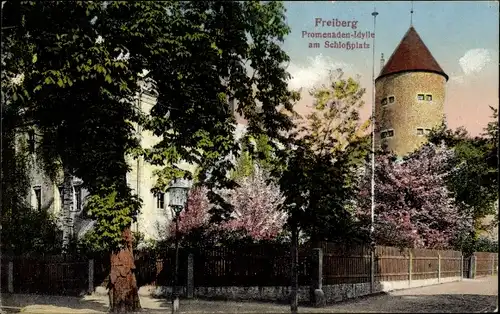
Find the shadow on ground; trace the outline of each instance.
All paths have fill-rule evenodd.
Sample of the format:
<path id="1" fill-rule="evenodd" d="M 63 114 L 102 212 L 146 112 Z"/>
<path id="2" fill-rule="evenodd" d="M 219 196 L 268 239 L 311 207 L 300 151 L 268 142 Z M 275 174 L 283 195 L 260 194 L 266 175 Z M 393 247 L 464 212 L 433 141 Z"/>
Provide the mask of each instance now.
<path id="1" fill-rule="evenodd" d="M 5 311 L 15 312 L 16 309 L 34 306 L 40 306 L 47 308 L 46 306 L 50 306 L 60 308 L 64 308 L 68 310 L 76 311 L 81 310 L 88 314 L 89 310 L 99 312 L 106 312 L 108 309 L 107 301 L 102 298 L 89 299 L 85 298 L 68 296 L 39 295 L 35 294 L 12 294 L 2 293 L 1 298 L 3 307 Z M 60 309 L 56 313 L 63 313 L 64 309 Z"/>
<path id="2" fill-rule="evenodd" d="M 324 308 L 317 308 L 304 304 L 299 305 L 299 312 L 306 313 L 358 313 L 362 312 L 395 313 L 446 313 L 487 312 L 492 311 L 496 308 L 497 296 L 491 295 L 463 294 L 417 295 L 394 295 L 390 293 L 331 304 Z M 49 313 L 75 313 L 108 312 L 107 297 L 87 296 L 83 298 L 31 295 L 15 295 L 3 294 L 1 305 L 18 309 L 27 307 L 32 309 L 26 312 Z M 196 299 L 180 301 L 180 313 L 291 313 L 289 304 L 267 302 L 231 301 L 219 301 Z M 162 313 L 169 312 L 171 307 L 171 300 L 164 298 L 158 298 L 140 297 L 144 313 Z M 12 313 L 17 311 L 6 309 Z"/>
<path id="3" fill-rule="evenodd" d="M 307 304 L 299 304 L 299 312 L 308 313 L 358 313 L 362 312 L 395 313 L 449 313 L 482 312 L 491 312 L 496 308 L 497 300 L 497 296 L 489 295 L 467 294 L 414 295 L 393 295 L 390 293 L 383 293 L 383 294 L 368 296 L 362 298 L 354 299 L 328 305 L 323 308 L 317 308 Z M 195 312 L 202 313 L 219 312 L 234 313 L 238 312 L 243 313 L 247 312 L 260 313 L 290 313 L 290 308 L 289 304 L 272 302 L 224 301 L 213 301 L 199 299 L 195 300 L 181 300 L 180 307 L 182 312 Z M 170 301 L 165 299 L 159 299 L 162 308 L 170 308 Z"/>

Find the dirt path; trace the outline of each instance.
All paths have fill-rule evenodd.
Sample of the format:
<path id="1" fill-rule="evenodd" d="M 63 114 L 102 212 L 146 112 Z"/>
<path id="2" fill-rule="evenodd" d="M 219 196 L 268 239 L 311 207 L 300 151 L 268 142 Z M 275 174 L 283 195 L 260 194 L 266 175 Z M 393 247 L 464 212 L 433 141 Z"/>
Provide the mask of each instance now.
<path id="1" fill-rule="evenodd" d="M 387 294 L 334 304 L 324 308 L 299 307 L 299 313 L 385 313 L 429 313 L 490 312 L 496 308 L 498 303 L 498 276 L 425 287 L 397 291 Z M 22 308 L 24 313 L 103 313 L 107 311 L 108 301 L 107 297 L 89 296 L 82 298 L 26 295 L 2 295 L 2 306 L 9 306 L 8 312 L 16 312 Z M 289 305 L 253 302 L 234 302 L 191 300 L 182 300 L 180 306 L 180 312 L 188 314 L 201 313 L 290 313 Z M 141 297 L 141 302 L 145 313 L 161 313 L 170 312 L 170 302 L 165 299 L 157 299 L 146 297 Z"/>

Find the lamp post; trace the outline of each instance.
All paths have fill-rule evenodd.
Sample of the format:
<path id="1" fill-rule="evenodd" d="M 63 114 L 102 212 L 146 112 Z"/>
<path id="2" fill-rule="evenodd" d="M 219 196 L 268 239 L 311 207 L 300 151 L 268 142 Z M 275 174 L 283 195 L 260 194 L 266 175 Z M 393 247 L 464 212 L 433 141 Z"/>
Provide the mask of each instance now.
<path id="1" fill-rule="evenodd" d="M 179 251 L 179 221 L 180 215 L 182 211 L 185 207 L 187 202 L 188 194 L 190 187 L 190 182 L 186 180 L 182 179 L 175 179 L 170 186 L 167 191 L 169 196 L 169 206 L 173 211 L 176 230 L 175 235 L 175 252 L 174 273 L 174 277 L 172 288 L 172 313 L 174 314 L 178 312 L 179 306 L 178 279 Z"/>

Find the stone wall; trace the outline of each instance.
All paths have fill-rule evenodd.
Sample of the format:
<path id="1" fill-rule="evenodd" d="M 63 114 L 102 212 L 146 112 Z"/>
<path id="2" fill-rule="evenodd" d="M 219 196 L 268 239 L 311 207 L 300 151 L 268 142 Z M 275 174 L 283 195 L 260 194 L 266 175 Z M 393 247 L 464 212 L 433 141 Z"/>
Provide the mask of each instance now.
<path id="1" fill-rule="evenodd" d="M 285 286 L 271 287 L 247 287 L 227 286 L 225 287 L 198 287 L 194 288 L 194 298 L 204 298 L 228 300 L 253 300 L 264 301 L 285 302 L 289 301 L 290 287 Z M 322 285 L 326 303 L 334 303 L 369 295 L 371 294 L 370 283 L 356 283 L 352 284 Z M 373 293 L 387 292 L 404 289 L 440 284 L 450 282 L 461 281 L 462 277 L 447 277 L 439 279 L 411 280 L 411 284 L 408 280 L 377 282 Z M 144 286 L 139 289 L 140 296 L 171 297 L 172 287 L 162 286 L 158 287 L 150 286 Z M 309 286 L 300 286 L 298 293 L 299 302 L 310 302 Z M 101 295 L 107 295 L 107 290 L 103 287 L 97 287 L 95 293 Z M 186 297 L 186 287 L 184 286 L 178 288 L 181 296 Z"/>
<path id="2" fill-rule="evenodd" d="M 249 287 L 227 286 L 225 287 L 198 287 L 194 288 L 193 298 L 205 298 L 225 300 L 255 300 L 264 301 L 287 302 L 291 291 L 289 286 L 265 287 Z M 157 287 L 153 286 L 144 286 L 139 288 L 139 295 L 143 296 L 164 297 L 170 297 L 172 292 L 172 286 L 161 286 Z M 299 286 L 298 296 L 299 302 L 309 302 L 309 286 Z M 97 295 L 107 295 L 107 289 L 101 286 L 96 288 L 94 293 Z M 186 297 L 186 286 L 180 286 L 179 291 L 181 296 Z"/>

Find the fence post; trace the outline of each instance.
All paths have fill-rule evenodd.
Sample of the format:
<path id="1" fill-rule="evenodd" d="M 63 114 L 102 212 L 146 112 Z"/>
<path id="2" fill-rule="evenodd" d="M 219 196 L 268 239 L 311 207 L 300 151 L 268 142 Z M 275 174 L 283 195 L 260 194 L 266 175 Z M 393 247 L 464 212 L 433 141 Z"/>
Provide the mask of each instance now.
<path id="1" fill-rule="evenodd" d="M 468 266 L 467 273 L 468 271 L 467 278 L 472 279 L 473 277 L 473 272 L 474 268 L 473 261 L 474 263 L 473 258 L 474 255 L 472 255 L 468 258 L 469 260 Z"/>
<path id="2" fill-rule="evenodd" d="M 8 292 L 10 293 L 14 293 L 13 282 L 13 261 L 9 261 L 8 264 Z"/>
<path id="3" fill-rule="evenodd" d="M 475 279 L 476 275 L 477 268 L 476 267 L 476 257 L 477 256 L 473 255 L 470 257 L 469 270 L 469 278 L 471 279 Z"/>
<path id="4" fill-rule="evenodd" d="M 186 293 L 186 297 L 189 299 L 194 298 L 194 258 L 193 253 L 189 253 L 188 255 L 187 268 L 187 274 Z"/>
<path id="5" fill-rule="evenodd" d="M 409 273 L 409 287 L 411 287 L 412 281 L 412 270 L 413 264 L 412 266 L 413 262 L 413 255 L 410 249 L 409 254 L 409 265 L 408 269 Z"/>
<path id="6" fill-rule="evenodd" d="M 88 263 L 88 293 L 91 294 L 94 292 L 94 260 L 92 259 L 90 259 Z"/>
<path id="7" fill-rule="evenodd" d="M 376 257 L 375 253 L 376 249 L 375 242 L 372 242 L 370 246 L 370 292 L 371 294 L 375 293 L 375 277 L 376 267 L 375 262 L 376 264 L 375 257 Z"/>
<path id="8" fill-rule="evenodd" d="M 463 280 L 463 271 L 464 273 L 463 266 L 464 259 L 463 258 L 463 254 L 461 254 L 460 265 L 460 279 Z"/>
<path id="9" fill-rule="evenodd" d="M 476 279 L 477 275 L 477 257 L 478 256 L 474 255 L 474 271 L 473 278 Z"/>
<path id="10" fill-rule="evenodd" d="M 325 305 L 325 298 L 324 293 L 322 289 L 322 284 L 323 256 L 323 252 L 322 248 L 313 248 L 311 256 L 311 276 L 310 297 L 311 303 L 317 307 L 321 307 Z"/>
<path id="11" fill-rule="evenodd" d="M 438 283 L 442 282 L 441 281 L 441 255 L 442 254 L 438 253 Z"/>

